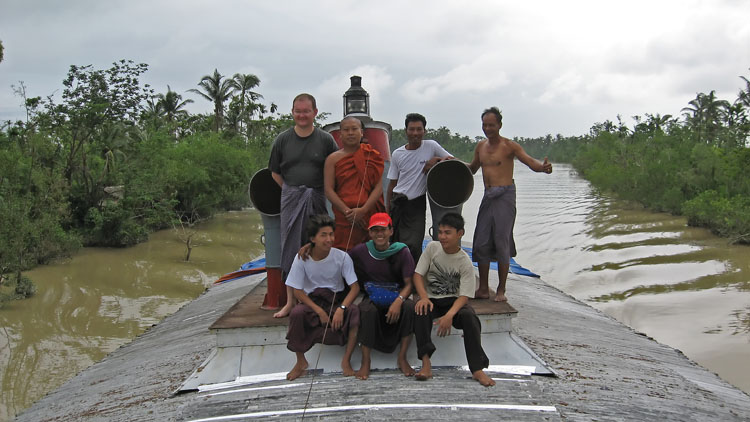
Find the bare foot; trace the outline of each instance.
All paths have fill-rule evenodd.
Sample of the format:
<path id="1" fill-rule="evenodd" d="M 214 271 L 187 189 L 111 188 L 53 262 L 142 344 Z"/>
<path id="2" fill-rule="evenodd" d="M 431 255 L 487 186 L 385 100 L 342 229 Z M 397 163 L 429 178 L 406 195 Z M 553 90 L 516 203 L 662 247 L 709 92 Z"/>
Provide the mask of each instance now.
<path id="1" fill-rule="evenodd" d="M 495 385 L 495 381 L 481 370 L 478 370 L 472 374 L 472 378 L 476 380 L 482 385 L 488 387 L 493 386 Z"/>
<path id="2" fill-rule="evenodd" d="M 474 298 L 477 299 L 488 299 L 489 297 L 489 289 L 480 289 L 482 288 L 475 290 L 475 294 Z"/>
<path id="3" fill-rule="evenodd" d="M 432 370 L 424 371 L 426 370 L 421 370 L 414 375 L 416 380 L 421 381 L 425 381 L 433 378 L 431 371 Z"/>
<path id="4" fill-rule="evenodd" d="M 415 375 L 415 371 L 411 366 L 407 360 L 405 358 L 399 357 L 398 360 L 398 366 L 402 373 L 407 377 Z"/>
<path id="5" fill-rule="evenodd" d="M 292 307 L 293 306 L 287 305 L 283 306 L 278 312 L 274 313 L 273 316 L 275 318 L 282 318 L 286 317 L 290 314 Z"/>
<path id="6" fill-rule="evenodd" d="M 370 370 L 370 362 L 363 362 L 360 368 L 355 374 L 356 378 L 362 380 L 367 380 L 369 376 Z"/>
<path id="7" fill-rule="evenodd" d="M 301 376 L 306 374 L 306 370 L 308 366 L 308 364 L 305 360 L 305 362 L 297 362 L 290 372 L 286 375 L 287 380 L 293 380 Z"/>
<path id="8" fill-rule="evenodd" d="M 495 297 L 494 300 L 496 302 L 507 302 L 508 299 L 507 298 L 503 292 L 498 292 Z"/>
<path id="9" fill-rule="evenodd" d="M 346 377 L 355 375 L 355 372 L 351 366 L 350 362 L 347 360 L 342 360 L 341 365 L 342 371 L 344 376 Z"/>

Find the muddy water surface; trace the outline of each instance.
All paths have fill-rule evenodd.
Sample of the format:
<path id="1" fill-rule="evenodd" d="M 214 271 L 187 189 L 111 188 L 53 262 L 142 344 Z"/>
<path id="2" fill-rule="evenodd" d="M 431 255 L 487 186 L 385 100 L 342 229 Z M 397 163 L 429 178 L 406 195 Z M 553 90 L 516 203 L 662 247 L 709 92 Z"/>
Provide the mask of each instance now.
<path id="1" fill-rule="evenodd" d="M 731 245 L 705 230 L 687 227 L 684 219 L 654 212 L 597 193 L 567 165 L 556 165 L 553 175 L 535 174 L 516 162 L 516 182 L 518 189 L 518 214 L 515 233 L 519 263 L 541 275 L 549 283 L 663 343 L 669 344 L 746 392 L 750 390 L 750 247 Z M 15 302 L 0 312 L 0 420 L 6 420 L 34 401 L 199 295 L 214 279 L 262 253 L 259 216 L 253 211 L 226 213 L 201 226 L 190 262 L 184 262 L 185 249 L 179 232 L 168 230 L 154 234 L 149 242 L 129 249 L 85 249 L 68 261 L 38 268 L 28 273 L 39 289 L 35 298 Z M 463 209 L 467 222 L 467 241 L 475 231 L 474 220 L 483 190 L 480 174 L 475 177 L 475 191 Z"/>
<path id="2" fill-rule="evenodd" d="M 518 213 L 515 229 L 519 263 L 539 274 L 549 283 L 614 317 L 627 325 L 683 352 L 690 358 L 746 392 L 750 392 L 750 262 L 750 247 L 728 244 L 726 239 L 716 237 L 706 230 L 688 227 L 685 218 L 645 210 L 639 206 L 599 194 L 568 165 L 556 165 L 552 175 L 531 172 L 517 161 L 515 171 L 517 189 Z M 474 220 L 483 192 L 481 176 L 477 173 L 474 192 L 464 208 L 469 241 L 474 230 Z"/>
<path id="3" fill-rule="evenodd" d="M 37 294 L 29 299 L 12 302 L 0 311 L 0 421 L 8 420 L 42 396 L 131 339 L 196 297 L 219 276 L 236 269 L 243 263 L 263 253 L 259 240 L 261 222 L 257 213 L 246 211 L 223 214 L 200 226 L 193 237 L 195 245 L 189 262 L 185 262 L 185 231 L 166 230 L 153 234 L 148 242 L 130 248 L 118 249 L 86 248 L 67 261 L 40 267 L 26 273 L 37 285 Z"/>

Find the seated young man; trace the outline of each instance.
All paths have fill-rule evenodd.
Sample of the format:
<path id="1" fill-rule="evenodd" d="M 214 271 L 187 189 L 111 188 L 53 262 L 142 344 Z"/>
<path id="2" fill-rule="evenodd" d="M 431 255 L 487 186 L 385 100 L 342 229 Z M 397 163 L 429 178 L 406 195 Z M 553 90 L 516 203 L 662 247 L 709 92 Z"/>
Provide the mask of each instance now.
<path id="1" fill-rule="evenodd" d="M 326 214 L 312 216 L 308 221 L 307 234 L 312 245 L 309 255 L 311 259 L 303 260 L 299 257 L 295 258 L 285 284 L 292 288 L 298 304 L 291 310 L 287 336 L 287 348 L 296 354 L 296 364 L 287 375 L 287 380 L 292 380 L 304 374 L 309 366 L 304 354 L 316 343 L 346 345 L 346 350 L 341 363 L 341 367 L 345 376 L 354 376 L 350 361 L 356 342 L 359 319 L 358 307 L 351 305 L 360 291 L 352 261 L 348 254 L 332 247 L 334 236 L 334 221 Z M 347 284 L 350 288 L 349 293 L 345 292 Z"/>
<path id="2" fill-rule="evenodd" d="M 413 376 L 415 372 L 408 362 L 406 355 L 413 332 L 414 310 L 414 302 L 408 298 L 412 293 L 412 278 L 414 271 L 414 261 L 406 244 L 398 242 L 391 244 L 390 239 L 393 233 L 392 220 L 387 213 L 376 213 L 371 216 L 368 229 L 371 240 L 356 246 L 349 251 L 359 282 L 364 285 L 365 297 L 359 304 L 360 322 L 358 337 L 362 353 L 362 363 L 360 369 L 354 374 L 360 379 L 368 379 L 371 364 L 370 353 L 373 348 L 384 353 L 392 353 L 400 343 L 397 365 L 404 375 Z"/>
<path id="3" fill-rule="evenodd" d="M 482 371 L 489 366 L 489 360 L 481 346 L 481 323 L 468 302 L 475 292 L 475 277 L 471 259 L 461 248 L 461 238 L 464 233 L 464 221 L 460 214 L 448 213 L 439 221 L 438 241 L 433 241 L 428 244 L 417 263 L 414 279 L 415 289 L 420 298 L 415 307 L 416 314 L 414 328 L 418 351 L 418 356 L 422 361 L 422 368 L 415 376 L 417 380 L 426 380 L 432 378 L 431 362 L 430 358 L 436 349 L 431 340 L 432 320 L 438 318 L 437 335 L 443 337 L 450 334 L 451 326 L 463 330 L 463 338 L 468 364 L 473 378 L 485 386 L 493 386 L 496 382 Z"/>

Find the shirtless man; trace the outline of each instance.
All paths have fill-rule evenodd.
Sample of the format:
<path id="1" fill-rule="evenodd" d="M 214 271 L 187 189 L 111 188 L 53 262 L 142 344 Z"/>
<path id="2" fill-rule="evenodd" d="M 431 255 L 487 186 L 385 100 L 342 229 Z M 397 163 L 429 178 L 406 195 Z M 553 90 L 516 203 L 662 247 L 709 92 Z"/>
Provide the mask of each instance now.
<path id="1" fill-rule="evenodd" d="M 478 263 L 479 273 L 479 287 L 475 294 L 475 298 L 489 298 L 488 278 L 490 262 L 494 260 L 498 263 L 498 272 L 499 284 L 494 300 L 499 302 L 506 301 L 506 284 L 511 256 L 515 256 L 515 246 L 512 234 L 516 213 L 516 192 L 513 178 L 514 157 L 536 172 L 552 173 L 552 166 L 546 158 L 541 162 L 529 156 L 519 144 L 501 136 L 498 132 L 502 126 L 502 115 L 498 108 L 492 107 L 481 113 L 482 129 L 487 138 L 477 144 L 473 159 L 469 166 L 474 175 L 481 166 L 485 189 L 485 193 L 479 209 L 473 241 L 473 261 Z"/>

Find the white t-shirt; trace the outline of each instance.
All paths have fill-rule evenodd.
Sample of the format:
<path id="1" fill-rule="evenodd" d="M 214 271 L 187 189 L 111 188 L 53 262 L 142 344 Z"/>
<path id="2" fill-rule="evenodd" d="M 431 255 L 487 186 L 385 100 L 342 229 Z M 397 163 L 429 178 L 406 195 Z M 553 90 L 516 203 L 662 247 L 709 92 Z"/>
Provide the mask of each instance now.
<path id="1" fill-rule="evenodd" d="M 402 194 L 407 196 L 409 200 L 416 198 L 425 194 L 427 186 L 427 176 L 423 173 L 423 169 L 426 162 L 434 157 L 438 157 L 443 158 L 452 156 L 439 144 L 433 140 L 424 139 L 421 146 L 415 150 L 407 150 L 405 145 L 398 148 L 392 153 L 390 166 L 387 177 L 391 180 L 398 180 L 397 185 L 394 187 L 393 192 Z"/>
<path id="2" fill-rule="evenodd" d="M 414 270 L 425 278 L 425 286 L 429 298 L 436 298 L 466 296 L 473 299 L 476 287 L 476 280 L 471 259 L 463 249 L 453 254 L 445 253 L 439 241 L 433 241 L 427 244 Z"/>
<path id="3" fill-rule="evenodd" d="M 310 257 L 304 261 L 298 256 L 295 257 L 286 281 L 286 285 L 298 289 L 303 290 L 306 294 L 310 294 L 317 288 L 326 288 L 336 292 L 344 291 L 344 285 L 342 281 L 346 281 L 347 285 L 351 285 L 357 281 L 352 260 L 346 252 L 333 247 L 326 258 L 316 261 Z"/>

